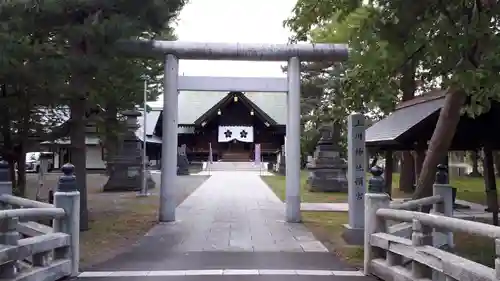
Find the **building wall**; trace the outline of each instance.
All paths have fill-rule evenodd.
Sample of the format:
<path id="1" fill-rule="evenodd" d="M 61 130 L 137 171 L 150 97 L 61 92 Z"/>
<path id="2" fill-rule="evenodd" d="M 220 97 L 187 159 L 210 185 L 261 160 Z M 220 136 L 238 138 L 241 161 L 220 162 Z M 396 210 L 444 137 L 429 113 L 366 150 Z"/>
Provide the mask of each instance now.
<path id="1" fill-rule="evenodd" d="M 103 159 L 103 151 L 101 145 L 86 145 L 86 169 L 106 169 L 106 165 Z M 54 169 L 60 169 L 67 161 L 71 162 L 71 155 L 67 155 L 69 150 L 68 146 L 64 145 L 59 145 L 61 146 L 56 145 L 51 147 L 50 151 L 54 152 Z"/>
<path id="2" fill-rule="evenodd" d="M 216 128 L 208 128 L 205 130 L 201 129 L 197 134 L 191 135 L 184 135 L 179 138 L 179 146 L 186 143 L 188 150 L 202 152 L 208 152 L 209 146 L 211 142 L 213 151 L 222 153 L 227 148 L 227 143 L 219 143 L 217 139 L 218 137 L 218 127 Z M 255 143 L 260 143 L 262 151 L 275 151 L 280 148 L 283 143 L 283 134 L 274 132 L 276 131 L 272 127 L 266 128 L 254 128 L 254 141 L 251 145 L 252 148 Z"/>
<path id="3" fill-rule="evenodd" d="M 106 165 L 103 159 L 103 151 L 102 146 L 98 145 L 91 145 L 93 146 L 88 145 L 86 148 L 87 155 L 86 156 L 86 168 L 89 169 L 106 169 Z"/>

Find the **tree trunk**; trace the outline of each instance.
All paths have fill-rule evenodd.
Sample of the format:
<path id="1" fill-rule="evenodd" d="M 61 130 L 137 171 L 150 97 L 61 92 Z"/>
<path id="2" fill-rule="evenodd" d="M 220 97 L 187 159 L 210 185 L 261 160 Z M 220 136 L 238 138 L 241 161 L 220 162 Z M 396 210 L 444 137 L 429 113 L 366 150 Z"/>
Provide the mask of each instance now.
<path id="1" fill-rule="evenodd" d="M 379 155 L 375 154 L 372 159 L 369 167 L 372 168 L 377 165 L 378 157 L 378 156 Z"/>
<path id="2" fill-rule="evenodd" d="M 17 188 L 16 169 L 15 164 L 16 164 L 14 159 L 12 158 L 8 158 L 10 159 L 7 159 L 9 170 L 9 176 L 11 180 L 12 186 L 12 192 L 14 195 L 18 195 L 19 193 Z"/>
<path id="3" fill-rule="evenodd" d="M 2 99 L 0 103 L 2 114 L 0 114 L 1 120 L 0 126 L 2 135 L 1 139 L 3 140 L 2 146 L 0 146 L 0 150 L 2 157 L 3 155 L 4 160 L 8 162 L 9 170 L 9 176 L 11 180 L 12 184 L 12 191 L 17 193 L 17 185 L 15 167 L 15 163 L 16 159 L 14 149 L 14 144 L 12 138 L 12 118 L 11 113 L 9 109 L 7 88 L 5 84 L 1 84 L 1 95 Z"/>
<path id="4" fill-rule="evenodd" d="M 493 151 L 494 162 L 496 174 L 498 176 L 500 176 L 500 153 L 499 151 L 495 151 L 494 153 Z"/>
<path id="5" fill-rule="evenodd" d="M 105 113 L 105 122 L 104 126 L 105 138 L 104 146 L 106 153 L 105 159 L 108 164 L 116 155 L 118 151 L 119 145 L 119 123 L 117 119 L 118 112 L 116 106 L 112 105 L 107 105 Z M 108 175 L 111 173 L 109 164 L 106 167 Z"/>
<path id="6" fill-rule="evenodd" d="M 19 196 L 23 197 L 27 197 L 26 190 L 26 155 L 25 146 L 21 144 L 18 150 L 17 155 L 17 190 L 19 193 L 18 197 Z"/>
<path id="7" fill-rule="evenodd" d="M 71 161 L 75 168 L 75 172 L 77 187 L 80 192 L 80 230 L 84 231 L 89 229 L 88 222 L 87 197 L 86 164 L 85 123 L 85 112 L 86 106 L 85 97 L 80 98 L 73 98 L 70 102 L 71 128 L 70 132 L 71 150 Z M 81 78 L 75 77 L 76 80 Z"/>
<path id="8" fill-rule="evenodd" d="M 18 168 L 17 174 L 18 178 L 17 182 L 18 186 L 19 196 L 23 197 L 27 197 L 26 190 L 26 149 L 28 145 L 29 139 L 29 133 L 31 125 L 31 102 L 29 93 L 25 91 L 22 92 L 24 105 L 23 107 L 22 118 L 18 132 L 19 137 L 18 144 L 16 151 Z"/>
<path id="9" fill-rule="evenodd" d="M 414 164 L 414 160 L 412 155 L 410 151 L 403 151 L 401 154 L 401 170 L 399 184 L 399 190 L 405 193 L 409 193 L 413 192 L 414 178 L 414 170 L 415 172 Z"/>
<path id="10" fill-rule="evenodd" d="M 412 58 L 403 66 L 402 70 L 402 74 L 400 87 L 403 93 L 402 98 L 402 102 L 414 99 L 416 86 L 415 81 L 415 76 L 417 60 L 416 58 Z M 399 188 L 402 192 L 409 193 L 413 192 L 414 181 L 415 177 L 414 172 L 414 160 L 410 151 L 403 151 L 401 159 L 401 170 L 400 177 Z M 405 46 L 402 46 L 403 51 Z"/>
<path id="11" fill-rule="evenodd" d="M 481 173 L 480 173 L 478 168 L 479 164 L 480 156 L 479 158 L 479 153 L 476 149 L 475 151 L 471 151 L 472 169 L 471 174 L 470 172 L 469 176 L 474 177 L 482 177 Z"/>
<path id="12" fill-rule="evenodd" d="M 483 164 L 485 177 L 484 176 L 486 193 L 487 204 L 488 208 L 485 210 L 492 213 L 492 219 L 493 225 L 498 226 L 499 221 L 498 214 L 498 210 L 499 208 L 498 203 L 498 199 L 496 183 L 496 179 L 494 173 L 494 167 L 492 151 L 485 144 L 484 151 L 484 160 Z"/>
<path id="13" fill-rule="evenodd" d="M 461 89 L 450 88 L 446 93 L 444 106 L 441 110 L 437 123 L 429 144 L 428 149 L 417 184 L 417 188 L 413 196 L 413 199 L 423 198 L 432 195 L 432 186 L 434 182 L 435 174 L 437 170 L 437 166 L 447 154 L 456 131 L 457 126 L 460 120 L 461 114 L 461 108 L 464 104 L 466 97 L 466 93 Z"/>
<path id="14" fill-rule="evenodd" d="M 423 164 L 426 154 L 426 153 L 425 149 L 419 148 L 417 148 L 414 152 L 413 156 L 414 156 L 415 173 L 415 177 L 417 178 L 420 176 L 422 169 Z"/>

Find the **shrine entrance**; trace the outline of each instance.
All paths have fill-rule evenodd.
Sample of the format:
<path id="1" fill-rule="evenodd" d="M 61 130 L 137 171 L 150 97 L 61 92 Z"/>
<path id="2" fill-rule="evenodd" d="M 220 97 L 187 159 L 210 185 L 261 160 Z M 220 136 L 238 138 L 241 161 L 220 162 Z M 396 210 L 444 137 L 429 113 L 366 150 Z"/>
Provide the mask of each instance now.
<path id="1" fill-rule="evenodd" d="M 204 43 L 169 41 L 130 41 L 125 44 L 128 51 L 137 53 L 163 57 L 165 61 L 164 90 L 164 113 L 162 121 L 163 136 L 161 166 L 161 179 L 159 221 L 164 222 L 175 221 L 176 208 L 174 183 L 177 177 L 178 117 L 178 97 L 179 91 L 200 91 L 201 96 L 203 91 L 265 92 L 270 92 L 287 95 L 287 112 L 286 133 L 287 141 L 285 150 L 286 158 L 286 222 L 301 222 L 300 203 L 300 114 L 300 62 L 327 61 L 332 62 L 346 60 L 348 56 L 348 47 L 344 44 L 251 44 L 229 43 Z M 229 60 L 252 61 L 287 61 L 287 78 L 241 77 L 211 77 L 179 76 L 179 59 L 194 60 Z M 235 143 L 234 148 L 240 148 L 242 144 Z"/>
<path id="2" fill-rule="evenodd" d="M 228 152 L 239 153 L 247 151 L 251 151 L 250 146 L 248 143 L 244 143 L 236 140 L 234 140 L 230 142 L 229 141 L 227 150 Z"/>

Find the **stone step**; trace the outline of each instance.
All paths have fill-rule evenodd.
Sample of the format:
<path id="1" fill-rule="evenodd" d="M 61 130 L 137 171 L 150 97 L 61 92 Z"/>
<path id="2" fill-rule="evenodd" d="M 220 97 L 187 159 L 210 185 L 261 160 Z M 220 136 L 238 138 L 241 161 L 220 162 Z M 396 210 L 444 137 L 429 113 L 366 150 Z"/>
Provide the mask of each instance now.
<path id="1" fill-rule="evenodd" d="M 204 163 L 204 170 L 217 171 L 260 171 L 265 170 L 264 167 L 266 167 L 266 163 L 262 163 L 259 165 L 257 165 L 253 162 L 245 161 L 247 162 L 224 162 L 220 161 L 222 162 L 215 162 L 210 164 L 208 163 Z"/>
<path id="2" fill-rule="evenodd" d="M 249 161 L 250 155 L 248 152 L 227 152 L 223 154 L 221 158 L 221 161 L 230 162 L 247 162 Z"/>

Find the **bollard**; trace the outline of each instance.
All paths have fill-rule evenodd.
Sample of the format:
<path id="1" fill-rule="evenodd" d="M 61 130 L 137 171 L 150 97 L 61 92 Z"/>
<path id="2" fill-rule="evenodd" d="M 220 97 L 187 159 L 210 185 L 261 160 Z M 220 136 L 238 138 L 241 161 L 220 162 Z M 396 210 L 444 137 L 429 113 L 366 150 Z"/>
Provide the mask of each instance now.
<path id="1" fill-rule="evenodd" d="M 437 184 L 437 183 L 433 185 L 433 195 L 439 195 L 443 197 L 443 202 L 436 203 L 433 207 L 435 212 L 448 217 L 453 217 L 453 192 L 454 188 L 448 184 Z M 449 249 L 453 249 L 454 245 L 453 238 L 453 231 L 445 231 L 434 229 L 435 234 L 433 236 L 433 245 L 436 247 L 440 247 L 446 244 Z M 444 237 L 439 235 L 440 234 L 444 235 Z"/>
<path id="2" fill-rule="evenodd" d="M 4 161 L 5 160 L 0 160 L 0 194 L 12 194 L 12 182 L 10 178 L 10 174 L 8 162 Z"/>
<path id="3" fill-rule="evenodd" d="M 384 171 L 383 170 L 380 166 L 375 166 L 370 169 L 370 173 L 371 173 L 373 177 L 368 181 L 368 192 L 371 193 L 384 193 L 385 191 L 385 180 L 382 175 Z"/>
<path id="4" fill-rule="evenodd" d="M 79 243 L 80 221 L 80 194 L 77 190 L 76 182 L 76 178 L 74 174 L 74 165 L 67 163 L 61 169 L 64 174 L 60 179 L 58 185 L 57 190 L 54 194 L 54 203 L 55 207 L 65 209 L 66 215 L 62 218 L 54 221 L 54 232 L 62 232 L 70 235 L 70 247 L 66 250 L 55 254 L 57 258 L 69 258 L 71 261 L 71 276 L 77 276 L 79 272 Z"/>

